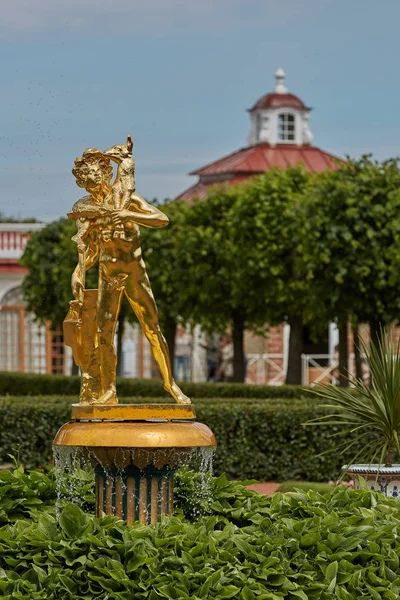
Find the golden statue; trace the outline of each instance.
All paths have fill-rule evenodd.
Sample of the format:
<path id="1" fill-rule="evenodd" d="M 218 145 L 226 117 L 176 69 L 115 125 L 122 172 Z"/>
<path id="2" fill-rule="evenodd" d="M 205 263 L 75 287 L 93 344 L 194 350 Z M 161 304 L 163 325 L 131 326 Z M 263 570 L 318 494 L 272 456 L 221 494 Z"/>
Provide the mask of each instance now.
<path id="1" fill-rule="evenodd" d="M 82 383 L 80 397 L 80 404 L 116 404 L 116 364 L 117 360 L 114 337 L 118 315 L 123 295 L 127 298 L 150 345 L 164 382 L 164 388 L 180 404 L 189 404 L 190 400 L 181 390 L 173 378 L 168 348 L 160 329 L 156 304 L 141 253 L 139 225 L 150 228 L 159 228 L 168 225 L 168 217 L 157 208 L 149 204 L 135 192 L 134 161 L 132 154 L 132 138 L 128 136 L 126 144 L 114 146 L 103 152 L 97 149 L 87 149 L 80 158 L 76 158 L 73 172 L 78 186 L 86 189 L 89 195 L 76 202 L 68 216 L 77 222 L 77 233 L 72 239 L 77 244 L 79 261 L 72 276 L 72 288 L 74 299 L 70 303 L 70 309 L 64 323 L 65 342 L 72 347 L 75 360 L 81 370 Z M 85 274 L 98 260 L 99 266 L 98 290 L 85 289 Z M 118 165 L 115 180 L 112 184 L 113 170 L 110 160 Z"/>

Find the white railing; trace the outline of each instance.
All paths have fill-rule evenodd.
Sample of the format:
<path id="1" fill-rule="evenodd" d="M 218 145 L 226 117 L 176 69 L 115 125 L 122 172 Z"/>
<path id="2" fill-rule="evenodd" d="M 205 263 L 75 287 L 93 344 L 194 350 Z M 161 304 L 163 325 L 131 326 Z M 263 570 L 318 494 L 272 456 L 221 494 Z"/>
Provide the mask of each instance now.
<path id="1" fill-rule="evenodd" d="M 313 386 L 319 383 L 323 383 L 327 382 L 332 383 L 336 383 L 336 371 L 338 367 L 337 359 L 331 354 L 317 354 L 310 355 L 302 354 L 302 385 L 309 386 Z M 310 369 L 313 369 L 316 377 L 310 381 Z M 322 360 L 329 363 L 325 366 L 323 366 L 317 361 Z"/>
<path id="2" fill-rule="evenodd" d="M 42 223 L 0 223 L 0 259 L 11 259 L 15 260 L 20 258 L 24 251 L 30 232 L 40 229 L 45 225 Z"/>
<path id="3" fill-rule="evenodd" d="M 339 367 L 338 360 L 338 356 L 329 354 L 310 355 L 302 354 L 302 385 L 309 386 L 313 386 L 319 383 L 330 383 L 337 384 Z M 356 369 L 355 364 L 355 353 L 350 353 L 348 357 L 348 365 L 349 373 L 355 376 Z M 362 360 L 362 377 L 365 383 L 369 381 L 369 372 L 364 360 Z M 317 361 L 322 360 L 329 363 L 327 365 L 323 366 Z M 313 374 L 312 378 L 309 377 Z"/>
<path id="4" fill-rule="evenodd" d="M 287 363 L 287 359 L 284 353 L 268 354 L 269 353 L 246 354 L 247 364 L 246 383 L 255 384 L 280 385 L 284 384 L 286 377 Z M 301 381 L 302 385 L 311 387 L 320 383 L 330 383 L 337 384 L 338 372 L 338 359 L 337 355 L 331 354 L 304 354 L 301 356 L 302 366 L 302 376 Z M 354 353 L 350 353 L 348 362 L 350 373 L 355 373 L 355 358 Z M 363 377 L 364 381 L 368 381 L 369 373 L 363 360 Z M 322 361 L 327 364 L 321 365 Z"/>
<path id="5" fill-rule="evenodd" d="M 247 354 L 247 364 L 246 383 L 274 385 L 280 385 L 285 382 L 287 365 L 286 357 L 283 353 L 269 354 L 265 353 L 261 354 Z M 338 369 L 337 357 L 330 354 L 303 354 L 301 358 L 302 362 L 302 385 L 312 386 L 322 382 L 327 382 L 336 383 L 337 367 Z M 329 363 L 323 367 L 318 361 L 323 361 Z M 354 357 L 351 354 L 349 357 L 349 364 Z"/>
<path id="6" fill-rule="evenodd" d="M 280 385 L 284 383 L 285 377 L 285 355 L 276 353 L 278 354 L 246 354 L 247 363 L 246 383 L 276 385 Z"/>

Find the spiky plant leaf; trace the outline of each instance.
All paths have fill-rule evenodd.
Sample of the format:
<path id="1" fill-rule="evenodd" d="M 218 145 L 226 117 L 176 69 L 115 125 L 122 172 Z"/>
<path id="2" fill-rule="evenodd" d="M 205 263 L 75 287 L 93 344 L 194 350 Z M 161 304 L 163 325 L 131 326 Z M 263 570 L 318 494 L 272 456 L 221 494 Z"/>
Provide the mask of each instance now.
<path id="1" fill-rule="evenodd" d="M 335 414 L 325 415 L 305 424 L 310 425 L 331 425 L 344 427 L 339 434 L 344 435 L 358 431 L 356 440 L 348 443 L 343 443 L 343 453 L 347 452 L 355 442 L 362 442 L 371 432 L 375 433 L 375 444 L 367 443 L 362 450 L 364 459 L 370 462 L 380 455 L 380 464 L 384 463 L 388 465 L 392 464 L 394 450 L 400 452 L 399 436 L 400 432 L 400 342 L 396 342 L 382 330 L 378 344 L 370 343 L 368 347 L 365 342 L 361 342 L 361 350 L 365 355 L 372 382 L 371 389 L 361 380 L 350 376 L 349 379 L 353 386 L 352 389 L 338 387 L 331 384 L 318 386 L 312 391 L 329 402 L 325 407 L 335 410 Z M 359 457 L 360 451 L 352 461 Z"/>

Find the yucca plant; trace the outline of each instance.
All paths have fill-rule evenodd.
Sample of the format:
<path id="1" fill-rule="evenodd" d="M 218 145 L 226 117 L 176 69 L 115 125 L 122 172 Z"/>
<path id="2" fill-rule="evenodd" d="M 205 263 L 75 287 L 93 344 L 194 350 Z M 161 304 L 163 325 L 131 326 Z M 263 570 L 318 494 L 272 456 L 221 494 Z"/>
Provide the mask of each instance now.
<path id="1" fill-rule="evenodd" d="M 392 466 L 394 454 L 400 452 L 399 438 L 400 432 L 400 342 L 396 344 L 392 337 L 388 337 L 382 330 L 379 341 L 376 345 L 372 342 L 367 346 L 364 342 L 360 342 L 360 348 L 366 359 L 372 383 L 370 388 L 362 380 L 349 376 L 349 380 L 354 386 L 350 388 L 338 387 L 331 384 L 317 387 L 314 392 L 330 403 L 322 405 L 336 411 L 311 421 L 306 425 L 330 425 L 340 427 L 339 433 L 334 435 L 351 435 L 351 441 L 346 441 L 340 445 L 342 453 L 348 456 L 352 447 L 357 446 L 357 451 L 353 457 L 352 462 L 356 461 L 360 456 L 366 462 L 370 464 L 379 460 L 379 465 Z"/>

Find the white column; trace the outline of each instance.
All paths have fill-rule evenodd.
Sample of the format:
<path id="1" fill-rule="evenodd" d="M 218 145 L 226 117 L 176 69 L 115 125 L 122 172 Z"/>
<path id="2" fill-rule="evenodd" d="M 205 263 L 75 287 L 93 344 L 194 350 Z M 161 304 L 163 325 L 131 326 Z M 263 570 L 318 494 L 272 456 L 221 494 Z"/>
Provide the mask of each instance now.
<path id="1" fill-rule="evenodd" d="M 285 374 L 285 378 L 286 377 L 288 364 L 289 346 L 290 334 L 290 324 L 286 323 L 285 322 L 283 329 L 283 366 Z"/>
<path id="2" fill-rule="evenodd" d="M 125 327 L 123 339 L 122 352 L 122 376 L 134 378 L 138 377 L 138 326 L 125 323 Z"/>
<path id="3" fill-rule="evenodd" d="M 207 374 L 208 370 L 207 363 L 207 350 L 201 346 L 201 343 L 208 341 L 206 336 L 197 324 L 192 331 L 192 345 L 191 368 L 191 379 L 195 382 L 202 382 L 207 381 Z"/>
<path id="4" fill-rule="evenodd" d="M 331 366 L 333 363 L 335 352 L 335 347 L 338 345 L 339 341 L 339 332 L 337 327 L 337 323 L 332 322 L 330 323 L 329 324 L 329 337 L 328 335 L 329 343 L 329 352 L 330 356 L 329 363 Z"/>

